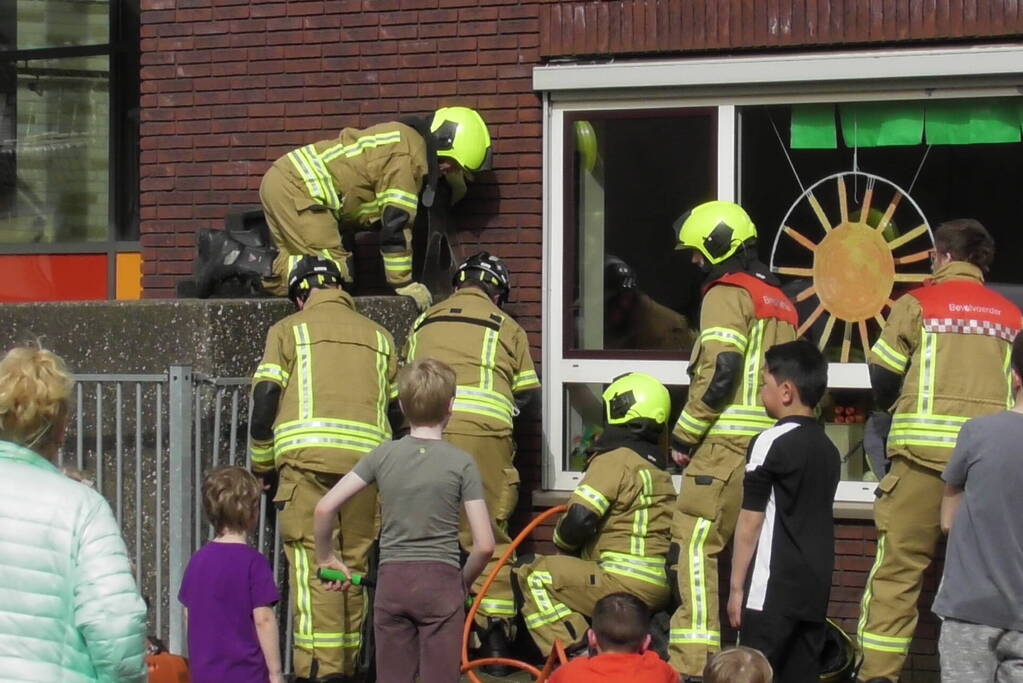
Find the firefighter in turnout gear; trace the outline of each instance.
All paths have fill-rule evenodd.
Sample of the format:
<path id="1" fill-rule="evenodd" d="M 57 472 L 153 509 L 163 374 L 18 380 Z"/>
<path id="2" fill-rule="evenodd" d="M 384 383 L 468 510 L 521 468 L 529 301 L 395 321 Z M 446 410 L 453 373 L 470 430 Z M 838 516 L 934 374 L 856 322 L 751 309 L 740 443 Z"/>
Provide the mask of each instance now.
<path id="1" fill-rule="evenodd" d="M 422 311 L 431 303 L 428 289 L 412 279 L 412 227 L 421 202 L 429 209 L 439 173 L 447 176 L 452 187 L 464 189 L 466 176 L 490 167 L 490 138 L 486 124 L 475 110 L 462 107 L 446 107 L 437 111 L 428 125 L 423 119 L 378 124 L 365 129 L 344 128 L 337 138 L 319 141 L 294 150 L 278 159 L 265 174 L 260 185 L 260 197 L 274 245 L 254 246 L 242 244 L 223 231 L 204 231 L 199 234 L 196 275 L 199 297 L 207 297 L 220 281 L 236 275 L 261 278 L 263 291 L 279 296 L 287 293 L 287 275 L 301 255 L 318 255 L 335 262 L 345 282 L 353 282 L 352 250 L 355 230 L 378 229 L 386 280 L 397 294 L 412 296 Z"/>
<path id="2" fill-rule="evenodd" d="M 674 227 L 680 249 L 693 249 L 693 262 L 709 273 L 703 289 L 700 330 L 689 364 L 690 384 L 688 398 L 671 436 L 673 460 L 685 468 L 672 527 L 672 545 L 667 562 L 680 604 L 671 618 L 669 653 L 672 666 L 686 678 L 700 678 L 709 655 L 720 649 L 717 557 L 732 538 L 741 502 L 746 449 L 752 437 L 774 424 L 759 399 L 764 352 L 773 345 L 796 339 L 797 316 L 794 306 L 778 287 L 778 282 L 756 258 L 755 244 L 757 232 L 745 210 L 732 202 L 714 201 L 699 205 L 679 218 Z"/>
<path id="3" fill-rule="evenodd" d="M 322 257 L 302 256 L 290 274 L 288 294 L 299 310 L 273 325 L 268 333 L 264 355 L 253 377 L 250 455 L 253 471 L 268 481 L 276 471 L 279 480 L 274 501 L 279 511 L 277 518 L 289 565 L 290 602 L 293 612 L 294 636 L 293 662 L 298 680 L 342 680 L 355 674 L 365 607 L 362 587 L 355 586 L 343 593 L 326 591 L 314 576 L 313 509 L 322 496 L 368 452 L 392 436 L 387 414 L 389 402 L 396 397 L 395 379 L 397 360 L 392 337 L 383 327 L 356 312 L 352 297 L 340 288 L 343 279 L 334 262 Z M 368 555 L 378 534 L 378 512 L 375 487 L 369 487 L 345 505 L 336 537 L 338 551 L 345 564 L 360 574 L 367 572 Z"/>
<path id="4" fill-rule="evenodd" d="M 501 260 L 483 251 L 470 257 L 460 265 L 454 277 L 455 292 L 447 299 L 426 311 L 414 323 L 406 347 L 406 362 L 429 356 L 443 361 L 456 371 L 457 389 L 452 416 L 444 432 L 445 440 L 473 455 L 480 471 L 487 507 L 493 519 L 496 544 L 494 558 L 474 587 L 476 592 L 510 542 L 508 521 L 517 504 L 519 476 L 514 464 L 513 418 L 541 386 L 530 355 L 526 332 L 500 308 L 506 302 L 510 289 L 509 273 Z M 506 567 L 492 585 L 479 609 L 477 623 L 482 652 L 487 656 L 506 656 L 511 621 L 516 614 L 510 582 L 510 568 Z M 463 518 L 460 540 L 466 551 L 471 544 L 471 536 Z"/>
<path id="5" fill-rule="evenodd" d="M 941 475 L 951 455 L 961 426 L 970 418 L 997 413 L 1012 405 L 1010 354 L 1012 342 L 1021 327 L 1021 312 L 1013 303 L 984 286 L 984 274 L 993 259 L 995 245 L 984 227 L 974 220 L 952 220 L 936 229 L 932 259 L 933 279 L 897 299 L 868 361 L 876 406 L 892 414 L 886 449 L 891 467 L 878 486 L 874 512 L 878 536 L 876 558 L 863 595 L 858 633 L 864 661 L 859 678 L 897 680 L 909 651 L 917 620 L 917 605 L 923 573 L 932 560 L 940 536 L 940 507 L 944 489 Z"/>
<path id="6" fill-rule="evenodd" d="M 669 547 L 674 485 L 664 467 L 666 460 L 661 441 L 670 409 L 670 398 L 666 388 L 651 376 L 634 372 L 617 378 L 603 393 L 605 431 L 592 447 L 584 477 L 568 499 L 568 509 L 555 527 L 554 542 L 562 550 L 573 555 L 538 556 L 515 568 L 516 590 L 522 605 L 522 616 L 530 636 L 546 657 L 559 639 L 569 652 L 585 648 L 588 619 L 597 601 L 608 594 L 625 591 L 641 598 L 653 612 L 666 606 L 671 594 L 665 568 L 665 558 Z"/>

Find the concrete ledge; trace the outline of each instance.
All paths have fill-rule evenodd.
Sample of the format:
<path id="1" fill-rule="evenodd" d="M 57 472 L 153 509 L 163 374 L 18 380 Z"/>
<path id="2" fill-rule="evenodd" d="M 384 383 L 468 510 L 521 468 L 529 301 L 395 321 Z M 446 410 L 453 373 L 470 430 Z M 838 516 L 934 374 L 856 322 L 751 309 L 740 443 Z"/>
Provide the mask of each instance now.
<path id="1" fill-rule="evenodd" d="M 39 338 L 46 347 L 62 356 L 74 373 L 163 373 L 170 364 L 192 364 L 195 373 L 217 377 L 243 377 L 251 375 L 262 354 L 266 333 L 271 324 L 295 311 L 289 301 L 276 298 L 194 300 L 193 299 L 85 302 L 68 302 L 0 305 L 0 345 L 5 349 Z M 418 313 L 411 298 L 392 296 L 356 297 L 357 310 L 390 330 L 400 350 Z"/>

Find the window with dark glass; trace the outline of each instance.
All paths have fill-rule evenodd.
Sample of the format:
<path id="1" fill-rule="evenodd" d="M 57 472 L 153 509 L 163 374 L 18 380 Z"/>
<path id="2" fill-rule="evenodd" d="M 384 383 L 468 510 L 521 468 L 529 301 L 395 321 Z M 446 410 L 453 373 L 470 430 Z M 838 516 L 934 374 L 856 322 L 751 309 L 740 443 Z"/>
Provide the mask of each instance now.
<path id="1" fill-rule="evenodd" d="M 673 222 L 686 210 L 699 203 L 715 198 L 717 114 L 713 108 L 657 111 L 589 112 L 566 115 L 565 215 L 565 352 L 567 357 L 686 357 L 691 347 L 698 308 L 698 287 L 703 275 L 690 263 L 690 255 L 674 250 Z"/>

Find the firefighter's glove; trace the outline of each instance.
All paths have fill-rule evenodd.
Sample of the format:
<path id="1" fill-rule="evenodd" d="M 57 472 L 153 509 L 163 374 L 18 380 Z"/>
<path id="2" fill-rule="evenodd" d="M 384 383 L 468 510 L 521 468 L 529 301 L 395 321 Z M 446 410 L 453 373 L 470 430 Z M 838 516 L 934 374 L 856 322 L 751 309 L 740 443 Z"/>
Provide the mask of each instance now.
<path id="1" fill-rule="evenodd" d="M 690 462 L 692 454 L 693 446 L 685 443 L 677 438 L 671 438 L 671 459 L 677 468 L 677 472 L 681 472 Z"/>
<path id="2" fill-rule="evenodd" d="M 886 449 L 888 438 L 892 423 L 892 415 L 885 411 L 872 411 L 864 426 L 863 447 L 870 467 L 878 481 L 887 473 L 888 465 Z"/>
<path id="3" fill-rule="evenodd" d="M 400 287 L 395 289 L 396 294 L 403 296 L 408 296 L 412 298 L 420 311 L 425 311 L 432 303 L 432 296 L 426 286 L 418 282 L 414 282 L 404 287 Z"/>

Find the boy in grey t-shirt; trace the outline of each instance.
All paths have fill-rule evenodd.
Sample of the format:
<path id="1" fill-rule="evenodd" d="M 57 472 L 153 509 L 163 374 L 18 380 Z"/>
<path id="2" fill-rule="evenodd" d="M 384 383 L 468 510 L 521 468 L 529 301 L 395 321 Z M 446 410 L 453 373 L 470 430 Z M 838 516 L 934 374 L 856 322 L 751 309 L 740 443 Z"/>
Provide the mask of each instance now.
<path id="1" fill-rule="evenodd" d="M 944 618 L 939 643 L 943 683 L 1023 682 L 1023 522 L 1023 389 L 1023 335 L 1018 335 L 1013 342 L 1011 358 L 1015 404 L 1011 410 L 970 420 L 962 427 L 952 456 L 942 476 L 946 484 L 941 513 L 942 527 L 949 532 L 943 578 L 932 608 L 935 613 Z"/>
<path id="2" fill-rule="evenodd" d="M 385 682 L 412 683 L 417 674 L 424 683 L 459 681 L 460 642 L 465 595 L 493 554 L 494 539 L 479 472 L 471 456 L 442 440 L 442 432 L 450 416 L 456 388 L 454 370 L 438 360 L 428 358 L 414 362 L 403 370 L 399 380 L 399 401 L 412 430 L 404 439 L 382 444 L 367 455 L 319 501 L 314 513 L 317 564 L 322 568 L 341 570 L 346 577 L 351 574 L 333 550 L 331 536 L 338 511 L 351 496 L 373 482 L 378 485 L 382 519 L 379 572 L 374 613 L 377 679 Z M 473 538 L 472 549 L 464 566 L 460 566 L 459 513 L 463 505 Z M 345 590 L 348 581 L 331 583 L 328 590 Z"/>

